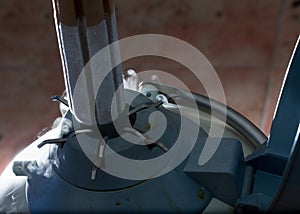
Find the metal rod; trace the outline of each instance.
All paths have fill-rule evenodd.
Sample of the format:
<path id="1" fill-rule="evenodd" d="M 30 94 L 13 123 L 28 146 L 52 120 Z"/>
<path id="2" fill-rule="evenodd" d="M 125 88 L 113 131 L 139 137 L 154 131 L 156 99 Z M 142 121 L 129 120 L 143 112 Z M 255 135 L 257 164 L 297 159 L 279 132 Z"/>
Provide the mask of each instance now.
<path id="1" fill-rule="evenodd" d="M 97 123 L 101 125 L 111 122 L 111 104 L 115 93 L 118 88 L 122 87 L 123 79 L 123 74 L 120 66 L 114 67 L 105 78 L 104 82 L 98 90 L 93 82 L 97 76 L 97 72 L 101 72 L 90 66 L 88 70 L 85 74 L 85 82 L 84 87 L 80 88 L 82 96 L 85 97 L 87 106 L 83 112 L 78 112 L 77 105 L 82 105 L 81 103 L 77 103 L 73 97 L 76 84 L 82 70 L 96 53 L 108 45 L 118 40 L 117 33 L 114 9 L 109 0 L 91 0 L 87 1 L 79 0 L 52 0 L 54 12 L 54 17 L 60 53 L 62 62 L 66 89 L 68 96 L 68 100 L 71 112 L 83 123 L 96 115 Z M 119 51 L 114 48 L 107 55 L 107 63 L 113 64 L 119 55 Z M 117 95 L 116 104 L 119 113 L 123 107 L 123 88 L 120 89 L 121 93 Z"/>

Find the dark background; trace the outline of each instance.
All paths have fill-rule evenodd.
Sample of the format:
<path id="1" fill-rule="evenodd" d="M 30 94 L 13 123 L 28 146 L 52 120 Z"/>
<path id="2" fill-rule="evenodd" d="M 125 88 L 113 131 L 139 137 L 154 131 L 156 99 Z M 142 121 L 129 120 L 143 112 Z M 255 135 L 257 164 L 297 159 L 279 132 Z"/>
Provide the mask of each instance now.
<path id="1" fill-rule="evenodd" d="M 290 0 L 230 0 L 190 0 L 186 1 L 174 0 L 115 0 L 120 38 L 145 33 L 159 33 L 174 36 L 190 43 L 199 49 L 212 63 L 220 78 L 224 88 L 228 105 L 234 108 L 243 114 L 268 134 L 274 110 L 284 74 L 300 29 L 300 1 Z M 29 1 L 15 0 L 0 0 L 0 168 L 0 172 L 16 153 L 33 141 L 40 130 L 49 126 L 58 115 L 57 103 L 51 102 L 50 97 L 55 94 L 61 94 L 64 89 L 62 71 L 52 15 L 52 6 L 50 0 L 33 0 Z M 133 60 L 123 65 L 124 69 L 133 68 L 139 71 L 150 68 L 153 64 L 158 68 L 171 72 L 179 77 L 194 91 L 201 92 L 201 87 L 195 79 L 176 64 L 165 63 L 159 59 L 148 59 L 144 60 Z"/>

